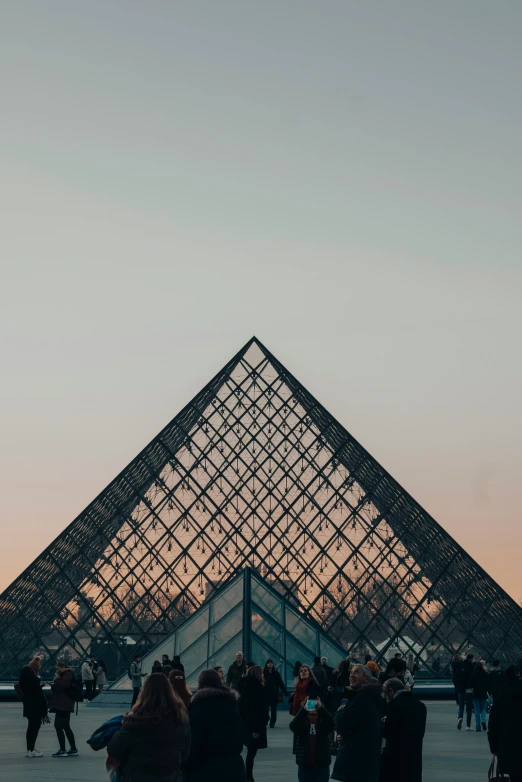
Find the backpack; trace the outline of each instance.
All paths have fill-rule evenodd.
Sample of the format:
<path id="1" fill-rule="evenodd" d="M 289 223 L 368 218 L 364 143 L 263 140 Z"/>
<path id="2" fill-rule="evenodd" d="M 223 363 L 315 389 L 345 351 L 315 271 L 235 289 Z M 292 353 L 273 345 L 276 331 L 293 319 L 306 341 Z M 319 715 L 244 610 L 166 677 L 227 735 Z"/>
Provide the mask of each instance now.
<path id="1" fill-rule="evenodd" d="M 84 698 L 83 691 L 83 684 L 78 678 L 73 678 L 70 686 L 67 691 L 67 693 L 72 700 L 77 703 L 83 702 Z"/>

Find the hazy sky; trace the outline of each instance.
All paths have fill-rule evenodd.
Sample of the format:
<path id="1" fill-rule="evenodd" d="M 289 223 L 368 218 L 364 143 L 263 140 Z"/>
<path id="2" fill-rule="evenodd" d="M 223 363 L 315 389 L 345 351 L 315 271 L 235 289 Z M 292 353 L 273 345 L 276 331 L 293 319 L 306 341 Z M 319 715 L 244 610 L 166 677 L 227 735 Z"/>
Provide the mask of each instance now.
<path id="1" fill-rule="evenodd" d="M 521 592 L 522 419 L 521 414 L 522 172 L 521 151 L 522 5 L 520 0 L 356 1 L 250 0 L 88 0 L 5 0 L 0 6 L 0 257 L 1 265 L 0 499 L 1 505 L 0 588 L 6 586 L 71 520 L 254 333 L 517 600 Z"/>

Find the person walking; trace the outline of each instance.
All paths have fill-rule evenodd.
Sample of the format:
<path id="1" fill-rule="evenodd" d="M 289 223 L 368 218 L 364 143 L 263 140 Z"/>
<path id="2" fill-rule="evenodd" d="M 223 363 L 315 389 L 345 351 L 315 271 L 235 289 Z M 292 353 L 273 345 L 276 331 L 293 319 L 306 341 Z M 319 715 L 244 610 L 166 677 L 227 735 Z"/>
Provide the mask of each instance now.
<path id="1" fill-rule="evenodd" d="M 324 668 L 321 663 L 321 658 L 317 656 L 314 659 L 314 664 L 311 669 L 319 686 L 321 689 L 321 697 L 323 701 L 325 700 L 328 687 L 328 679 L 327 674 Z"/>
<path id="2" fill-rule="evenodd" d="M 146 675 L 142 671 L 142 666 L 140 654 L 134 656 L 133 662 L 129 665 L 129 675 L 131 679 L 131 683 L 133 690 L 133 696 L 131 704 L 131 709 L 137 701 L 142 684 L 142 678 Z"/>
<path id="3" fill-rule="evenodd" d="M 169 681 L 174 691 L 183 702 L 188 711 L 192 696 L 191 692 L 186 683 L 185 675 L 181 670 L 171 669 L 168 675 Z"/>
<path id="4" fill-rule="evenodd" d="M 245 675 L 247 668 L 246 661 L 245 663 L 243 652 L 239 651 L 236 654 L 236 659 L 230 666 L 227 673 L 226 684 L 237 691 L 239 691 L 242 677 Z"/>
<path id="5" fill-rule="evenodd" d="M 174 655 L 174 656 L 171 663 L 172 668 L 176 670 L 180 670 L 181 672 L 185 673 L 185 669 L 180 659 L 180 655 Z"/>
<path id="6" fill-rule="evenodd" d="M 497 755 L 501 772 L 509 775 L 510 782 L 522 782 L 522 754 L 521 750 L 522 722 L 522 680 L 518 674 L 517 667 L 513 665 L 506 670 L 506 682 L 498 696 L 494 699 L 489 719 L 488 734 L 489 745 L 492 753 Z"/>
<path id="7" fill-rule="evenodd" d="M 23 705 L 23 715 L 28 721 L 26 736 L 26 758 L 38 758 L 43 757 L 43 753 L 35 749 L 36 740 L 43 720 L 47 719 L 48 705 L 42 687 L 39 675 L 41 661 L 39 657 L 35 657 L 28 664 L 22 668 L 19 679 L 19 687 L 22 693 Z"/>
<path id="8" fill-rule="evenodd" d="M 184 782 L 208 782 L 213 779 L 217 782 L 245 782 L 245 769 L 242 756 L 244 733 L 244 727 L 239 713 L 237 693 L 224 684 L 215 670 L 209 669 L 200 673 L 198 679 L 198 689 L 192 697 L 189 712 L 191 731 L 191 742 L 190 753 L 184 771 Z"/>
<path id="9" fill-rule="evenodd" d="M 55 758 L 64 758 L 78 755 L 74 734 L 70 726 L 70 718 L 76 705 L 69 692 L 74 680 L 74 671 L 64 662 L 58 662 L 56 668 L 56 675 L 51 687 L 52 696 L 49 705 L 50 712 L 55 714 L 54 725 L 60 749 L 51 756 Z M 66 750 L 66 737 L 69 744 L 69 751 Z"/>
<path id="10" fill-rule="evenodd" d="M 309 665 L 302 665 L 299 671 L 295 686 L 295 690 L 290 703 L 290 715 L 296 716 L 305 703 L 307 698 L 315 699 L 320 696 L 321 690 Z"/>
<path id="11" fill-rule="evenodd" d="M 485 663 L 483 660 L 476 662 L 469 682 L 469 686 L 472 690 L 473 707 L 475 714 L 476 732 L 487 731 L 486 718 L 486 710 L 489 688 L 489 677 Z"/>
<path id="12" fill-rule="evenodd" d="M 102 693 L 105 686 L 107 682 L 107 670 L 105 662 L 103 660 L 99 660 L 98 664 L 98 668 L 96 674 L 96 684 L 99 689 L 99 693 Z"/>
<path id="13" fill-rule="evenodd" d="M 113 735 L 107 747 L 107 755 L 116 762 L 121 770 L 120 782 L 149 782 L 156 780 L 163 782 L 181 782 L 181 767 L 188 758 L 190 746 L 190 727 L 187 712 L 182 702 L 175 694 L 166 677 L 161 673 L 151 673 L 145 680 L 137 701 L 130 711 L 123 717 L 122 728 Z"/>
<path id="14" fill-rule="evenodd" d="M 265 664 L 263 675 L 267 701 L 270 711 L 270 728 L 274 728 L 277 720 L 277 708 L 278 704 L 282 699 L 282 695 L 288 695 L 288 692 L 284 684 L 280 674 L 275 668 L 273 660 L 268 659 Z"/>
<path id="15" fill-rule="evenodd" d="M 246 769 L 246 782 L 253 782 L 253 772 L 254 760 L 258 751 L 267 748 L 267 736 L 266 727 L 268 719 L 268 701 L 263 679 L 263 671 L 259 665 L 250 667 L 242 685 L 241 700 L 241 709 L 245 726 L 245 745 L 248 749 L 245 763 Z"/>
<path id="16" fill-rule="evenodd" d="M 473 672 L 473 654 L 468 654 L 465 660 L 456 666 L 454 677 L 454 682 L 458 698 L 458 714 L 457 729 L 461 731 L 463 722 L 464 710 L 466 711 L 466 730 L 471 732 L 471 720 L 473 712 L 473 707 L 472 692 L 469 687 L 470 678 Z"/>
<path id="17" fill-rule="evenodd" d="M 500 694 L 506 682 L 506 673 L 501 669 L 499 660 L 495 659 L 489 673 L 489 677 L 490 693 L 494 702 L 495 700 Z"/>
<path id="18" fill-rule="evenodd" d="M 458 672 L 462 662 L 462 658 L 460 654 L 455 654 L 452 659 L 451 667 L 452 669 L 452 679 L 454 687 L 455 692 L 455 696 L 457 707 L 459 704 L 457 685 Z"/>
<path id="19" fill-rule="evenodd" d="M 92 663 L 90 657 L 87 657 L 83 663 L 81 669 L 81 676 L 83 684 L 85 688 L 85 696 L 86 700 L 90 701 L 94 698 L 95 692 L 95 683 Z"/>
<path id="20" fill-rule="evenodd" d="M 291 722 L 289 727 L 294 734 L 294 752 L 298 769 L 298 782 L 329 782 L 329 769 L 331 761 L 330 741 L 329 737 L 334 730 L 334 719 L 324 707 L 321 701 L 318 697 L 315 702 L 308 700 Z"/>
<path id="21" fill-rule="evenodd" d="M 335 727 L 341 737 L 331 778 L 345 782 L 378 782 L 379 778 L 381 745 L 381 720 L 383 713 L 384 702 L 381 696 L 382 685 L 374 680 L 371 672 L 366 666 L 354 664 L 350 673 L 350 685 L 353 695 L 352 700 L 338 710 L 334 718 Z"/>
<path id="22" fill-rule="evenodd" d="M 391 679 L 385 683 L 383 691 L 387 705 L 382 737 L 387 740 L 381 758 L 380 782 L 422 782 L 422 748 L 425 731 L 427 711 L 426 706 L 413 695 L 399 679 Z"/>

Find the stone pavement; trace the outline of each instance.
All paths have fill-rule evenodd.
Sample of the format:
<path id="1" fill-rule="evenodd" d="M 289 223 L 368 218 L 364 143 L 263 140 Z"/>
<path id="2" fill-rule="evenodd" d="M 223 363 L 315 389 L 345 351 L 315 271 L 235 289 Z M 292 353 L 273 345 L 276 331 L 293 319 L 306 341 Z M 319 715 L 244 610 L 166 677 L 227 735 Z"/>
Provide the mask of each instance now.
<path id="1" fill-rule="evenodd" d="M 46 755 L 40 759 L 28 759 L 24 758 L 26 721 L 22 716 L 22 706 L 16 703 L 0 703 L 0 782 L 39 782 L 63 780 L 89 782 L 102 782 L 107 779 L 104 772 L 103 753 L 95 753 L 84 743 L 94 729 L 113 714 L 109 709 L 80 706 L 79 716 L 73 716 L 71 721 L 81 755 L 77 758 L 54 759 L 49 755 L 58 749 L 53 724 L 42 727 L 37 745 Z M 424 747 L 424 769 L 423 782 L 441 782 L 447 780 L 462 782 L 478 782 L 486 778 L 490 759 L 486 733 L 456 731 L 455 705 L 445 702 L 428 702 L 428 724 Z M 297 770 L 291 751 L 291 734 L 287 727 L 289 720 L 288 713 L 280 713 L 277 727 L 269 732 L 269 748 L 259 753 L 256 759 L 254 773 L 257 782 L 297 782 Z"/>

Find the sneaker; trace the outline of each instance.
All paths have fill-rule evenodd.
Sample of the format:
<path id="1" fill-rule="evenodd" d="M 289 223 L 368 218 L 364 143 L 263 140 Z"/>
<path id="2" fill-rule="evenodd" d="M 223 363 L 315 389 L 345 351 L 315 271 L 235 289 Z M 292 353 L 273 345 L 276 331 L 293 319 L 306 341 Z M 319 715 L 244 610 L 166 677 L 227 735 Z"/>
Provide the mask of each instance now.
<path id="1" fill-rule="evenodd" d="M 487 726 L 485 722 L 482 722 L 481 725 L 482 725 L 482 729 L 483 731 L 487 731 Z"/>
<path id="2" fill-rule="evenodd" d="M 52 757 L 55 758 L 61 758 L 68 757 L 69 756 L 67 751 L 63 750 L 58 750 L 57 752 L 52 754 Z"/>
<path id="3" fill-rule="evenodd" d="M 78 750 L 76 748 L 72 748 L 67 752 L 68 756 L 78 756 L 79 754 Z"/>
<path id="4" fill-rule="evenodd" d="M 463 719 L 461 718 L 458 719 L 457 728 L 459 730 L 463 729 L 462 728 Z"/>
<path id="5" fill-rule="evenodd" d="M 27 751 L 25 755 L 25 757 L 30 758 L 38 758 L 43 757 L 43 753 L 39 751 L 35 750 L 31 751 Z"/>
<path id="6" fill-rule="evenodd" d="M 466 729 L 466 731 L 470 731 L 473 729 L 469 726 L 467 726 Z"/>

